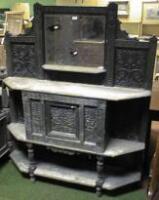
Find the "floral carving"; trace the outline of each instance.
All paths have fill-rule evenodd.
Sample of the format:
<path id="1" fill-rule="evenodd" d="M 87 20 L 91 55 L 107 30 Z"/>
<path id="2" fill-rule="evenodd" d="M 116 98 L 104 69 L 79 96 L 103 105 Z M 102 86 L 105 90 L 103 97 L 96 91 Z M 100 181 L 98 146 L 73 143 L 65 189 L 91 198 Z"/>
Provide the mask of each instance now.
<path id="1" fill-rule="evenodd" d="M 115 85 L 125 86 L 128 87 L 135 87 L 139 88 L 140 87 L 144 87 L 145 74 L 146 64 L 146 58 L 147 56 L 146 51 L 138 50 L 123 49 L 119 49 L 116 51 L 116 55 L 115 74 Z"/>
<path id="2" fill-rule="evenodd" d="M 26 44 L 17 44 L 12 46 L 12 66 L 15 66 L 12 69 L 12 75 L 15 76 L 23 76 L 32 77 L 36 77 L 36 73 L 35 68 L 36 67 L 35 60 L 35 50 L 34 45 Z"/>

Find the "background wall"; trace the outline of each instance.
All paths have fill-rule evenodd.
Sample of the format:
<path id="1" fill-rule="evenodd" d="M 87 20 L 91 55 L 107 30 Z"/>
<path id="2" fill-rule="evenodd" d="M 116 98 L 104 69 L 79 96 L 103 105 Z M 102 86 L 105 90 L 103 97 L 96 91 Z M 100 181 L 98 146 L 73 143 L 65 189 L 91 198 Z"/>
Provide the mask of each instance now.
<path id="1" fill-rule="evenodd" d="M 38 2 L 43 4 L 46 5 L 51 5 L 55 3 L 57 1 L 55 0 L 0 0 L 0 8 L 10 8 L 16 3 L 24 2 L 26 3 L 30 3 L 31 11 L 31 12 L 33 11 L 33 7 L 34 3 Z"/>
<path id="2" fill-rule="evenodd" d="M 141 21 L 141 17 L 142 5 L 143 0 L 132 0 L 128 1 L 130 2 L 130 9 L 129 18 L 127 20 L 131 21 L 135 21 L 137 22 Z M 26 2 L 30 3 L 31 9 L 32 11 L 33 4 L 37 2 L 39 2 L 46 5 L 49 4 L 47 5 L 51 4 L 50 5 L 55 3 L 57 1 L 55 0 L 0 0 L 0 8 L 8 7 L 11 8 L 14 3 L 21 2 Z M 98 0 L 99 1 L 98 5 L 103 5 L 101 6 L 107 5 L 108 2 L 112 0 Z M 115 0 L 113 0 L 114 2 Z M 117 0 L 115 1 L 119 1 Z"/>
<path id="3" fill-rule="evenodd" d="M 142 5 L 143 0 L 129 0 L 130 9 L 129 16 L 127 20 L 131 21 L 135 21 L 137 22 L 141 21 Z M 108 2 L 113 1 L 111 0 L 99 0 L 99 4 L 104 5 L 102 6 L 107 5 Z M 112 0 L 114 1 L 119 1 L 121 0 Z"/>

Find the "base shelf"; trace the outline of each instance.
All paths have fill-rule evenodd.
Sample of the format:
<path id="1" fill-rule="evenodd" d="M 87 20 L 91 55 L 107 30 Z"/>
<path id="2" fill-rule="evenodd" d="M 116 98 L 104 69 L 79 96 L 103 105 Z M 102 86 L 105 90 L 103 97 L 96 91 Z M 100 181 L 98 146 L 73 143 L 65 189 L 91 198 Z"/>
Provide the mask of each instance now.
<path id="1" fill-rule="evenodd" d="M 110 140 L 106 149 L 105 152 L 101 153 L 97 153 L 85 150 L 72 148 L 67 146 L 59 146 L 55 144 L 50 144 L 43 142 L 32 140 L 28 140 L 26 137 L 25 125 L 21 123 L 12 123 L 8 125 L 8 129 L 9 131 L 15 139 L 22 142 L 31 143 L 39 145 L 47 146 L 56 148 L 61 149 L 69 150 L 72 151 L 76 151 L 84 153 L 88 153 L 93 154 L 100 155 L 108 157 L 115 157 L 124 155 L 140 151 L 143 151 L 145 148 L 145 144 L 141 142 L 125 140 L 123 139 L 118 139 L 114 138 L 110 139 Z"/>
<path id="2" fill-rule="evenodd" d="M 65 167 L 52 163 L 48 163 L 38 162 L 37 167 L 34 172 L 34 175 L 40 177 L 48 178 L 62 181 L 75 184 L 78 184 L 90 187 L 95 187 L 96 185 L 97 178 L 97 174 L 95 171 L 91 171 L 75 169 Z M 120 175 L 106 175 L 105 173 L 105 180 L 103 185 L 103 189 L 106 190 L 114 190 L 125 186 L 131 184 L 141 181 L 141 173 L 139 172 L 130 172 L 132 173 L 127 173 Z M 22 152 L 18 150 L 14 150 L 11 154 L 10 156 L 12 160 L 16 166 L 21 172 L 25 173 L 29 173 L 29 162 L 27 158 Z"/>

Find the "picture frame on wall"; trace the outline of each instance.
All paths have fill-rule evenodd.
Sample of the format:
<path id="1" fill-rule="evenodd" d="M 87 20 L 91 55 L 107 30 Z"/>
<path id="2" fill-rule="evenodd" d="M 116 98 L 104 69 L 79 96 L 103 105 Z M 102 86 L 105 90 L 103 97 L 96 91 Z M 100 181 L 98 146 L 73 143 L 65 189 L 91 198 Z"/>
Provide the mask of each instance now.
<path id="1" fill-rule="evenodd" d="M 142 12 L 143 20 L 143 24 L 159 24 L 159 2 L 143 2 L 143 14 Z"/>
<path id="2" fill-rule="evenodd" d="M 147 9 L 147 18 L 150 19 L 157 19 L 158 21 L 159 17 L 159 8 L 149 8 L 151 9 Z"/>

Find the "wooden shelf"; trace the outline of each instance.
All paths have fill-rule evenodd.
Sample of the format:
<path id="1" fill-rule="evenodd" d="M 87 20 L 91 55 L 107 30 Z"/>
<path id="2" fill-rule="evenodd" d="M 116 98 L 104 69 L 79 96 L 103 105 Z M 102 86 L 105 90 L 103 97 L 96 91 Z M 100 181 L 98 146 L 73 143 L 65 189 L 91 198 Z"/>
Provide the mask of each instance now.
<path id="1" fill-rule="evenodd" d="M 46 70 L 55 71 L 69 72 L 78 73 L 96 74 L 105 73 L 106 71 L 103 66 L 99 67 L 94 67 L 78 66 L 65 65 L 49 64 L 46 64 L 42 65 L 42 68 Z"/>
<path id="2" fill-rule="evenodd" d="M 90 171 L 82 169 L 83 170 L 65 167 L 55 163 L 46 163 L 38 161 L 37 166 L 34 172 L 34 175 L 40 177 L 48 178 L 56 180 L 64 181 L 70 183 L 83 185 L 91 187 L 95 187 L 96 185 L 97 177 L 97 173 L 94 171 Z M 141 179 L 141 173 L 139 172 L 128 172 L 130 173 L 125 173 L 120 175 L 116 175 L 110 174 L 109 175 L 105 174 L 105 180 L 103 185 L 103 189 L 108 190 L 112 190 L 120 188 L 126 186 L 126 185 L 135 183 L 140 181 Z M 24 173 L 29 173 L 29 162 L 27 158 L 22 152 L 18 150 L 14 150 L 11 154 L 10 156 L 12 160 L 19 170 Z"/>
<path id="3" fill-rule="evenodd" d="M 26 138 L 26 133 L 24 124 L 20 123 L 12 123 L 8 125 L 8 129 L 12 135 L 15 139 L 22 142 L 31 143 L 39 145 L 47 146 L 52 147 L 59 149 L 63 149 L 67 150 L 80 152 L 93 154 L 100 155 L 107 157 L 115 157 L 136 152 L 141 151 L 145 149 L 145 144 L 141 142 L 125 140 L 123 139 L 112 138 L 109 142 L 105 151 L 106 152 L 100 153 L 96 153 L 92 151 L 82 150 L 84 149 L 73 148 L 66 146 L 60 146 L 55 143 L 56 144 L 50 144 L 43 142 L 36 141 L 34 140 L 30 140 Z"/>
<path id="4" fill-rule="evenodd" d="M 9 77 L 8 77 L 3 80 L 7 87 L 13 90 L 17 90 L 35 92 L 40 92 L 44 93 L 60 95 L 67 96 L 80 97 L 98 99 L 113 101 L 117 101 L 133 99 L 148 97 L 152 94 L 149 90 L 140 89 L 136 89 L 120 87 L 110 87 L 98 85 L 83 84 L 77 83 L 61 82 L 57 81 L 39 80 L 32 78 Z"/>

